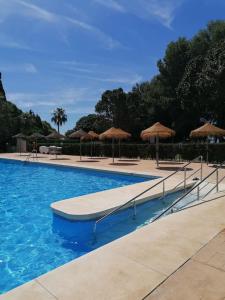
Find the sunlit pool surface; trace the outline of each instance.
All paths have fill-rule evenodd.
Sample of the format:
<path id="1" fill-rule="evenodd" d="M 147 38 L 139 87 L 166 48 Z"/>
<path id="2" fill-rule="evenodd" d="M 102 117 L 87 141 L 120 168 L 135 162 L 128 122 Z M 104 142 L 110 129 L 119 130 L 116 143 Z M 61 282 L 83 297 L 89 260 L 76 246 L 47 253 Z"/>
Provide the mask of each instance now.
<path id="1" fill-rule="evenodd" d="M 43 164 L 26 163 L 17 161 L 0 159 L 0 279 L 0 293 L 3 293 L 67 262 L 89 252 L 103 244 L 108 242 L 135 229 L 147 221 L 139 220 L 139 224 L 133 223 L 128 209 L 128 220 L 121 226 L 115 226 L 115 231 L 110 235 L 102 235 L 101 241 L 93 245 L 91 233 L 93 222 L 79 222 L 75 223 L 69 222 L 53 215 L 49 205 L 55 201 L 114 188 L 128 185 L 153 179 L 157 177 L 144 177 L 125 175 L 115 173 L 103 172 L 67 167 L 55 166 Z M 102 224 L 99 229 L 104 231 L 106 224 Z M 109 220 L 110 224 L 119 217 L 114 215 L 113 220 Z M 147 216 L 150 218 L 152 213 Z"/>

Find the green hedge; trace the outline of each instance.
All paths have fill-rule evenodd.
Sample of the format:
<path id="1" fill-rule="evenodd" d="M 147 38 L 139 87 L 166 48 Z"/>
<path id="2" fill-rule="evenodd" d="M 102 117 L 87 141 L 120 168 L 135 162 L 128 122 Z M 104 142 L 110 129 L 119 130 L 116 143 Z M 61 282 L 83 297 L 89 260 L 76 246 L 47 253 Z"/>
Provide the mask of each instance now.
<path id="1" fill-rule="evenodd" d="M 190 160 L 202 154 L 205 160 L 206 158 L 206 144 L 199 143 L 193 144 L 181 144 L 163 143 L 159 143 L 159 156 L 161 160 L 173 160 L 176 156 L 180 156 L 182 160 Z M 121 143 L 120 150 L 120 157 L 129 158 L 155 159 L 155 144 L 137 144 Z M 209 162 L 221 162 L 225 161 L 225 143 L 220 143 L 218 144 L 209 144 Z M 101 143 L 97 142 L 92 145 L 92 152 L 93 156 L 104 156 L 108 157 L 112 156 L 112 145 L 109 143 Z M 63 154 L 70 155 L 80 155 L 80 146 L 79 142 L 70 143 L 66 142 L 52 144 L 63 147 Z M 87 156 L 91 156 L 91 143 L 86 142 L 82 144 L 82 155 Z M 119 158 L 119 145 L 115 143 L 115 156 Z M 47 146 L 50 144 L 42 144 Z"/>

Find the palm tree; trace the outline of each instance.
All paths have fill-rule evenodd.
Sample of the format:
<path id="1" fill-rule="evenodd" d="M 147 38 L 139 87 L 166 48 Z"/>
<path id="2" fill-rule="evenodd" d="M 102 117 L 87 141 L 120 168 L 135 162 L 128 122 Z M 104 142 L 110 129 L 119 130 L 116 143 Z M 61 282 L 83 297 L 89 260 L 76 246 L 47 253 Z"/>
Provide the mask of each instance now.
<path id="1" fill-rule="evenodd" d="M 62 108 L 57 108 L 52 114 L 52 116 L 51 121 L 55 123 L 57 125 L 58 129 L 58 134 L 59 132 L 59 127 L 63 125 L 63 124 L 67 122 L 67 116 L 64 109 Z"/>

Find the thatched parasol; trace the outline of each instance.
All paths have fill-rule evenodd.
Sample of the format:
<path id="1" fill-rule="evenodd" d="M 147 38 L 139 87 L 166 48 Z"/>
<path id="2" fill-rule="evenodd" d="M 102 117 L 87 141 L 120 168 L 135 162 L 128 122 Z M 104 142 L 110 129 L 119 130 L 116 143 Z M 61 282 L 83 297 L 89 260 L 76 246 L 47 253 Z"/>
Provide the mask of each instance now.
<path id="1" fill-rule="evenodd" d="M 101 140 L 108 139 L 112 139 L 112 154 L 113 164 L 114 162 L 114 141 L 115 139 L 119 140 L 119 144 L 121 139 L 127 139 L 131 137 L 131 134 L 119 128 L 115 128 L 113 127 L 111 128 L 99 135 L 99 139 Z"/>
<path id="2" fill-rule="evenodd" d="M 98 139 L 99 138 L 99 134 L 98 134 L 93 131 L 90 131 L 87 133 L 93 137 L 93 139 Z"/>
<path id="3" fill-rule="evenodd" d="M 14 134 L 13 138 L 23 139 L 27 139 L 27 136 L 22 133 L 19 133 L 15 135 Z"/>
<path id="4" fill-rule="evenodd" d="M 87 134 L 88 133 L 81 129 L 79 130 L 78 130 L 74 132 L 69 135 L 69 138 L 75 139 L 79 139 L 83 136 Z"/>
<path id="5" fill-rule="evenodd" d="M 221 136 L 225 136 L 225 130 L 215 126 L 216 125 L 209 124 L 211 123 L 207 123 L 202 126 L 196 129 L 191 131 L 190 136 L 191 138 L 200 137 L 217 136 L 217 137 Z"/>
<path id="6" fill-rule="evenodd" d="M 45 136 L 37 132 L 35 133 L 34 133 L 28 137 L 28 138 L 32 140 L 33 139 L 34 140 L 38 140 L 46 138 L 45 137 Z"/>
<path id="7" fill-rule="evenodd" d="M 87 134 L 88 133 L 81 129 L 78 130 L 69 135 L 69 138 L 76 139 L 80 139 L 80 161 L 82 160 L 82 145 L 81 141 L 82 142 L 81 138 Z"/>
<path id="8" fill-rule="evenodd" d="M 65 137 L 65 136 L 55 131 L 50 134 L 46 136 L 46 139 L 52 140 L 50 139 L 59 140 L 66 138 Z"/>
<path id="9" fill-rule="evenodd" d="M 202 126 L 196 129 L 191 131 L 190 136 L 191 138 L 206 137 L 212 136 L 216 137 L 220 137 L 225 136 L 225 130 L 218 127 L 210 123 L 207 123 Z M 206 151 L 206 159 L 208 165 L 208 151 L 208 140 L 207 138 Z"/>
<path id="10" fill-rule="evenodd" d="M 156 139 L 156 161 L 158 167 L 159 165 L 159 138 L 167 138 L 172 137 L 175 135 L 175 131 L 163 125 L 159 122 L 158 122 L 146 129 L 141 132 L 141 137 L 144 141 L 148 140 L 152 137 L 155 137 Z"/>

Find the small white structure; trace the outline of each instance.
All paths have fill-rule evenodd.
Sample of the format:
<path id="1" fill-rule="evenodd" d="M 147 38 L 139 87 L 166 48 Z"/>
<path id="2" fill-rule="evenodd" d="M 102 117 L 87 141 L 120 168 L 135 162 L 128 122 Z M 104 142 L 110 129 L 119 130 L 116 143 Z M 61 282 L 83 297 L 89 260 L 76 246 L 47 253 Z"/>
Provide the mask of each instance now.
<path id="1" fill-rule="evenodd" d="M 27 143 L 26 138 L 27 138 L 24 134 L 20 133 L 12 137 L 15 138 L 16 138 L 16 151 L 20 153 L 20 154 L 22 153 L 26 153 L 27 151 Z"/>
<path id="2" fill-rule="evenodd" d="M 39 148 L 39 152 L 42 154 L 49 154 L 49 147 L 45 146 L 40 146 Z"/>

